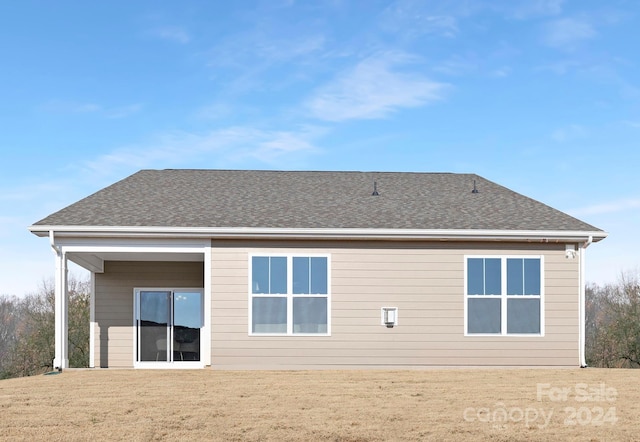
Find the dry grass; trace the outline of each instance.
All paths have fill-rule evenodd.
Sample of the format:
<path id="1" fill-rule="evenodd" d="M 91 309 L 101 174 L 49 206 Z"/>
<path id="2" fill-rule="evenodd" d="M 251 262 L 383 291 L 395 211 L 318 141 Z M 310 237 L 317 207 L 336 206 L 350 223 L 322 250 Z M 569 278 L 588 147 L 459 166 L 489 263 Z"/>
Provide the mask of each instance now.
<path id="1" fill-rule="evenodd" d="M 0 381 L 0 440 L 132 440 L 143 441 L 166 440 L 284 441 L 289 440 L 365 441 L 408 440 L 491 440 L 496 441 L 555 440 L 637 440 L 640 436 L 640 370 L 454 369 L 443 370 L 371 371 L 147 371 L 121 370 L 66 371 L 62 374 Z M 539 384 L 568 389 L 565 402 L 545 394 L 538 398 Z M 607 388 L 610 402 L 590 391 L 590 402 L 579 401 L 587 397 L 581 390 L 585 386 L 591 389 Z"/>

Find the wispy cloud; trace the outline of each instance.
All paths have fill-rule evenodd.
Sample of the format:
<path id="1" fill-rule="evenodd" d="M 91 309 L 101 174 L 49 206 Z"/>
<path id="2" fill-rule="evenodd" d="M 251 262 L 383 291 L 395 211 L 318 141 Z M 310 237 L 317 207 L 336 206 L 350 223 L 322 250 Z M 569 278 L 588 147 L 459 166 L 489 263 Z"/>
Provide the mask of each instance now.
<path id="1" fill-rule="evenodd" d="M 380 26 L 383 30 L 404 36 L 406 38 L 412 39 L 422 35 L 433 34 L 448 37 L 453 37 L 459 32 L 456 11 L 449 7 L 445 8 L 439 7 L 432 2 L 427 2 L 412 0 L 399 0 L 392 3 L 380 14 Z"/>
<path id="2" fill-rule="evenodd" d="M 590 77 L 603 84 L 615 87 L 621 97 L 628 100 L 637 101 L 640 97 L 640 89 L 636 83 L 635 79 L 629 80 L 624 68 L 619 65 L 616 60 L 612 60 L 608 63 L 601 63 L 590 66 L 585 71 Z"/>
<path id="3" fill-rule="evenodd" d="M 502 67 L 495 69 L 494 70 L 490 72 L 490 76 L 497 78 L 501 78 L 508 77 L 511 73 L 512 69 L 508 66 L 502 66 Z"/>
<path id="4" fill-rule="evenodd" d="M 239 158 L 246 157 L 250 157 L 267 164 L 276 164 L 279 159 L 292 154 L 307 153 L 318 153 L 320 150 L 311 142 L 312 134 L 317 130 L 311 129 L 307 132 L 297 133 L 282 131 L 272 132 L 262 139 L 258 141 L 255 147 L 250 147 L 239 152 Z"/>
<path id="5" fill-rule="evenodd" d="M 42 111 L 61 114 L 93 114 L 112 119 L 123 118 L 139 112 L 142 108 L 142 104 L 136 103 L 122 106 L 110 107 L 95 103 L 89 102 L 79 102 L 59 100 L 52 100 L 37 107 Z"/>
<path id="6" fill-rule="evenodd" d="M 51 100 L 38 106 L 39 109 L 47 112 L 56 113 L 93 113 L 102 111 L 103 107 L 99 104 L 88 102 L 81 102 L 58 100 Z"/>
<path id="7" fill-rule="evenodd" d="M 105 110 L 105 115 L 107 118 L 114 119 L 124 118 L 139 112 L 142 108 L 142 104 L 138 103 L 134 103 L 136 104 L 132 104 L 120 107 L 112 108 Z"/>
<path id="8" fill-rule="evenodd" d="M 314 117 L 328 121 L 341 121 L 353 119 L 377 119 L 386 117 L 399 109 L 422 106 L 442 99 L 449 85 L 431 80 L 420 73 L 418 69 L 402 70 L 402 67 L 413 63 L 416 59 L 404 54 L 388 53 L 370 57 L 361 61 L 354 67 L 342 73 L 330 83 L 322 87 L 307 101 L 306 106 Z"/>
<path id="9" fill-rule="evenodd" d="M 596 31 L 592 24 L 585 18 L 562 18 L 547 23 L 543 30 L 544 31 L 543 40 L 548 45 L 560 49 L 573 49 L 581 42 L 594 38 L 596 35 Z"/>
<path id="10" fill-rule="evenodd" d="M 640 121 L 634 121 L 626 120 L 622 122 L 625 125 L 629 127 L 636 128 L 640 128 Z"/>
<path id="11" fill-rule="evenodd" d="M 160 39 L 177 43 L 184 44 L 191 42 L 191 37 L 189 33 L 183 28 L 178 26 L 162 26 L 150 30 L 148 33 L 151 36 Z"/>
<path id="12" fill-rule="evenodd" d="M 261 57 L 273 61 L 286 61 L 311 54 L 323 49 L 325 42 L 325 37 L 320 34 L 316 34 L 301 37 L 297 39 L 269 40 L 260 39 L 255 46 L 255 51 Z"/>
<path id="13" fill-rule="evenodd" d="M 289 131 L 262 129 L 238 126 L 216 130 L 202 134 L 187 132 L 175 132 L 163 134 L 149 142 L 120 148 L 85 163 L 85 171 L 90 174 L 103 175 L 114 175 L 122 171 L 128 172 L 144 168 L 187 167 L 217 167 L 221 164 L 230 164 L 248 159 L 271 165 L 279 165 L 283 167 L 291 157 L 317 153 L 322 151 L 314 145 L 314 140 L 323 133 L 323 129 L 315 126 L 302 127 Z"/>
<path id="14" fill-rule="evenodd" d="M 216 102 L 211 104 L 204 106 L 198 109 L 194 112 L 194 116 L 199 119 L 208 120 L 216 120 L 227 117 L 235 113 L 238 113 L 241 105 L 236 103 L 232 104 L 225 102 Z"/>
<path id="15" fill-rule="evenodd" d="M 472 56 L 452 55 L 447 59 L 437 64 L 433 69 L 433 71 L 447 75 L 456 76 L 467 74 L 477 69 L 478 66 Z"/>
<path id="16" fill-rule="evenodd" d="M 508 7 L 512 8 L 511 15 L 513 18 L 520 19 L 528 19 L 543 16 L 549 16 L 561 14 L 564 0 L 513 0 L 507 3 Z"/>
<path id="17" fill-rule="evenodd" d="M 253 30 L 228 37 L 220 41 L 208 51 L 206 66 L 212 70 L 218 83 L 224 83 L 224 89 L 227 94 L 245 93 L 264 88 L 276 88 L 289 83 L 307 75 L 306 70 L 311 65 L 318 65 L 323 56 L 326 42 L 325 37 L 322 33 L 301 31 L 299 36 L 284 35 L 272 30 Z"/>
<path id="18" fill-rule="evenodd" d="M 0 189 L 0 202 L 7 207 L 11 207 L 11 217 L 0 217 L 0 237 L 7 233 L 11 236 L 26 234 L 26 226 L 63 207 L 97 189 L 102 184 L 93 177 L 79 184 L 76 174 L 77 169 L 70 170 L 53 166 L 52 175 L 40 172 L 33 173 L 28 179 L 20 181 L 13 181 Z"/>
<path id="19" fill-rule="evenodd" d="M 618 92 L 618 96 L 626 100 L 637 101 L 640 97 L 640 87 L 636 84 L 635 79 L 627 79 L 632 77 L 626 72 L 628 69 L 617 60 L 613 58 L 601 60 L 595 60 L 579 55 L 572 55 L 556 62 L 538 66 L 537 69 L 541 71 L 549 71 L 558 75 L 576 72 L 594 82 L 594 87 L 597 88 L 604 86 L 611 87 Z"/>
<path id="20" fill-rule="evenodd" d="M 0 188 L 0 202 L 6 202 L 12 204 L 23 202 L 31 202 L 34 200 L 38 199 L 43 195 L 49 195 L 68 190 L 66 186 L 59 180 L 56 181 L 40 182 L 35 181 L 26 185 L 13 185 L 10 187 Z"/>
<path id="21" fill-rule="evenodd" d="M 564 75 L 571 71 L 578 70 L 583 70 L 588 69 L 588 65 L 584 62 L 579 60 L 573 59 L 566 59 L 538 66 L 536 69 L 542 71 L 549 71 L 555 74 L 560 75 Z"/>
<path id="22" fill-rule="evenodd" d="M 554 141 L 558 142 L 562 142 L 569 141 L 586 137 L 588 134 L 588 130 L 584 126 L 573 124 L 568 126 L 556 129 L 552 132 L 551 137 Z"/>
<path id="23" fill-rule="evenodd" d="M 22 217 L 11 216 L 0 216 L 0 238 L 8 238 L 14 235 L 14 232 L 20 229 L 24 229 L 25 224 L 23 221 Z M 8 250 L 5 252 L 9 252 Z"/>
<path id="24" fill-rule="evenodd" d="M 640 199 L 636 198 L 630 198 L 626 199 L 622 199 L 605 203 L 597 204 L 580 208 L 567 211 L 575 216 L 599 215 L 617 213 L 631 210 L 640 209 Z"/>
<path id="25" fill-rule="evenodd" d="M 461 32 L 462 22 L 472 16 L 487 10 L 502 10 L 506 7 L 501 3 L 507 3 L 507 8 L 511 8 L 511 3 L 517 0 L 512 0 L 508 2 L 487 2 L 463 0 L 443 0 L 435 1 L 413 0 L 395 0 L 380 14 L 379 25 L 383 31 L 391 32 L 405 40 L 410 40 L 425 36 L 437 36 L 449 38 L 457 38 Z M 525 2 L 536 0 L 521 0 Z M 500 3 L 497 7 L 496 3 Z"/>

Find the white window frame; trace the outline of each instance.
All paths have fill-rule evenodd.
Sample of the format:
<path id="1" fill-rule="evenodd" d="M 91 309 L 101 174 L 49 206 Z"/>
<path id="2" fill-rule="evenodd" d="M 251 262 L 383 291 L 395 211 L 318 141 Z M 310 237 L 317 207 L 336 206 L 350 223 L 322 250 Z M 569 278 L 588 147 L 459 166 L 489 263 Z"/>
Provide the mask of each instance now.
<path id="1" fill-rule="evenodd" d="M 464 255 L 464 337 L 499 337 L 503 336 L 510 337 L 545 337 L 545 268 L 543 255 Z M 507 259 L 540 259 L 540 295 L 507 295 Z M 501 271 L 501 295 L 468 295 L 468 261 L 475 258 L 484 259 L 500 259 Z M 507 333 L 507 303 L 508 299 L 540 299 L 540 333 Z M 501 316 L 500 333 L 468 333 L 468 299 L 501 299 Z"/>
<path id="2" fill-rule="evenodd" d="M 299 253 L 282 253 L 257 252 L 249 254 L 248 261 L 248 335 L 258 337 L 281 336 L 308 337 L 318 337 L 331 336 L 331 258 L 330 254 Z M 252 289 L 253 261 L 253 257 L 285 257 L 287 260 L 287 294 L 254 294 Z M 322 257 L 327 259 L 327 295 L 309 294 L 293 294 L 293 258 L 297 257 L 308 258 Z M 260 297 L 266 298 L 273 297 L 281 297 L 287 299 L 287 329 L 286 333 L 257 333 L 253 332 L 253 298 Z M 327 333 L 293 333 L 293 299 L 296 298 L 327 298 Z"/>

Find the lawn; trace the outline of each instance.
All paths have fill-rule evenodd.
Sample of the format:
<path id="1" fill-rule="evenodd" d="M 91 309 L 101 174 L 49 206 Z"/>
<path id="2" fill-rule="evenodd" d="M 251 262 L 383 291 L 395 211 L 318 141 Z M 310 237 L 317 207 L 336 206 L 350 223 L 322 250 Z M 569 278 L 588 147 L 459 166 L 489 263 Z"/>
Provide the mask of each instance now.
<path id="1" fill-rule="evenodd" d="M 501 441 L 531 440 L 630 441 L 640 438 L 640 370 L 589 369 L 436 369 L 395 371 L 373 370 L 317 371 L 213 371 L 69 370 L 59 374 L 0 381 L 0 440 L 45 440 L 49 441 L 122 440 L 147 441 L 164 440 L 277 441 L 298 440 L 351 441 L 425 440 L 444 441 L 484 440 Z"/>

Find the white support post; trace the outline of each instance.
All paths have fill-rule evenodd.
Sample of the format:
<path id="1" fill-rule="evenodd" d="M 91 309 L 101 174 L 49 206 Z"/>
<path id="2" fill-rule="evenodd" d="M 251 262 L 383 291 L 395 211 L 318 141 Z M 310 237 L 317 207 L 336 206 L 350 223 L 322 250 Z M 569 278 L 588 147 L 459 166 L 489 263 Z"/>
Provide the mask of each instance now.
<path id="1" fill-rule="evenodd" d="M 212 311 L 211 307 L 212 297 L 212 249 L 209 241 L 204 250 L 204 307 L 204 322 L 202 330 L 203 337 L 201 340 L 202 345 L 201 352 L 201 359 L 206 367 L 212 364 L 211 344 L 212 338 Z"/>
<path id="2" fill-rule="evenodd" d="M 60 370 L 68 368 L 69 364 L 68 357 L 68 303 L 67 270 L 67 261 L 66 254 L 58 248 L 54 248 L 56 255 L 55 259 L 56 263 L 55 282 L 55 357 L 53 361 L 53 365 L 54 369 Z"/>
<path id="3" fill-rule="evenodd" d="M 95 316 L 95 272 L 92 271 L 90 274 L 90 326 L 89 349 L 89 368 L 95 368 L 95 335 L 96 331 Z"/>

